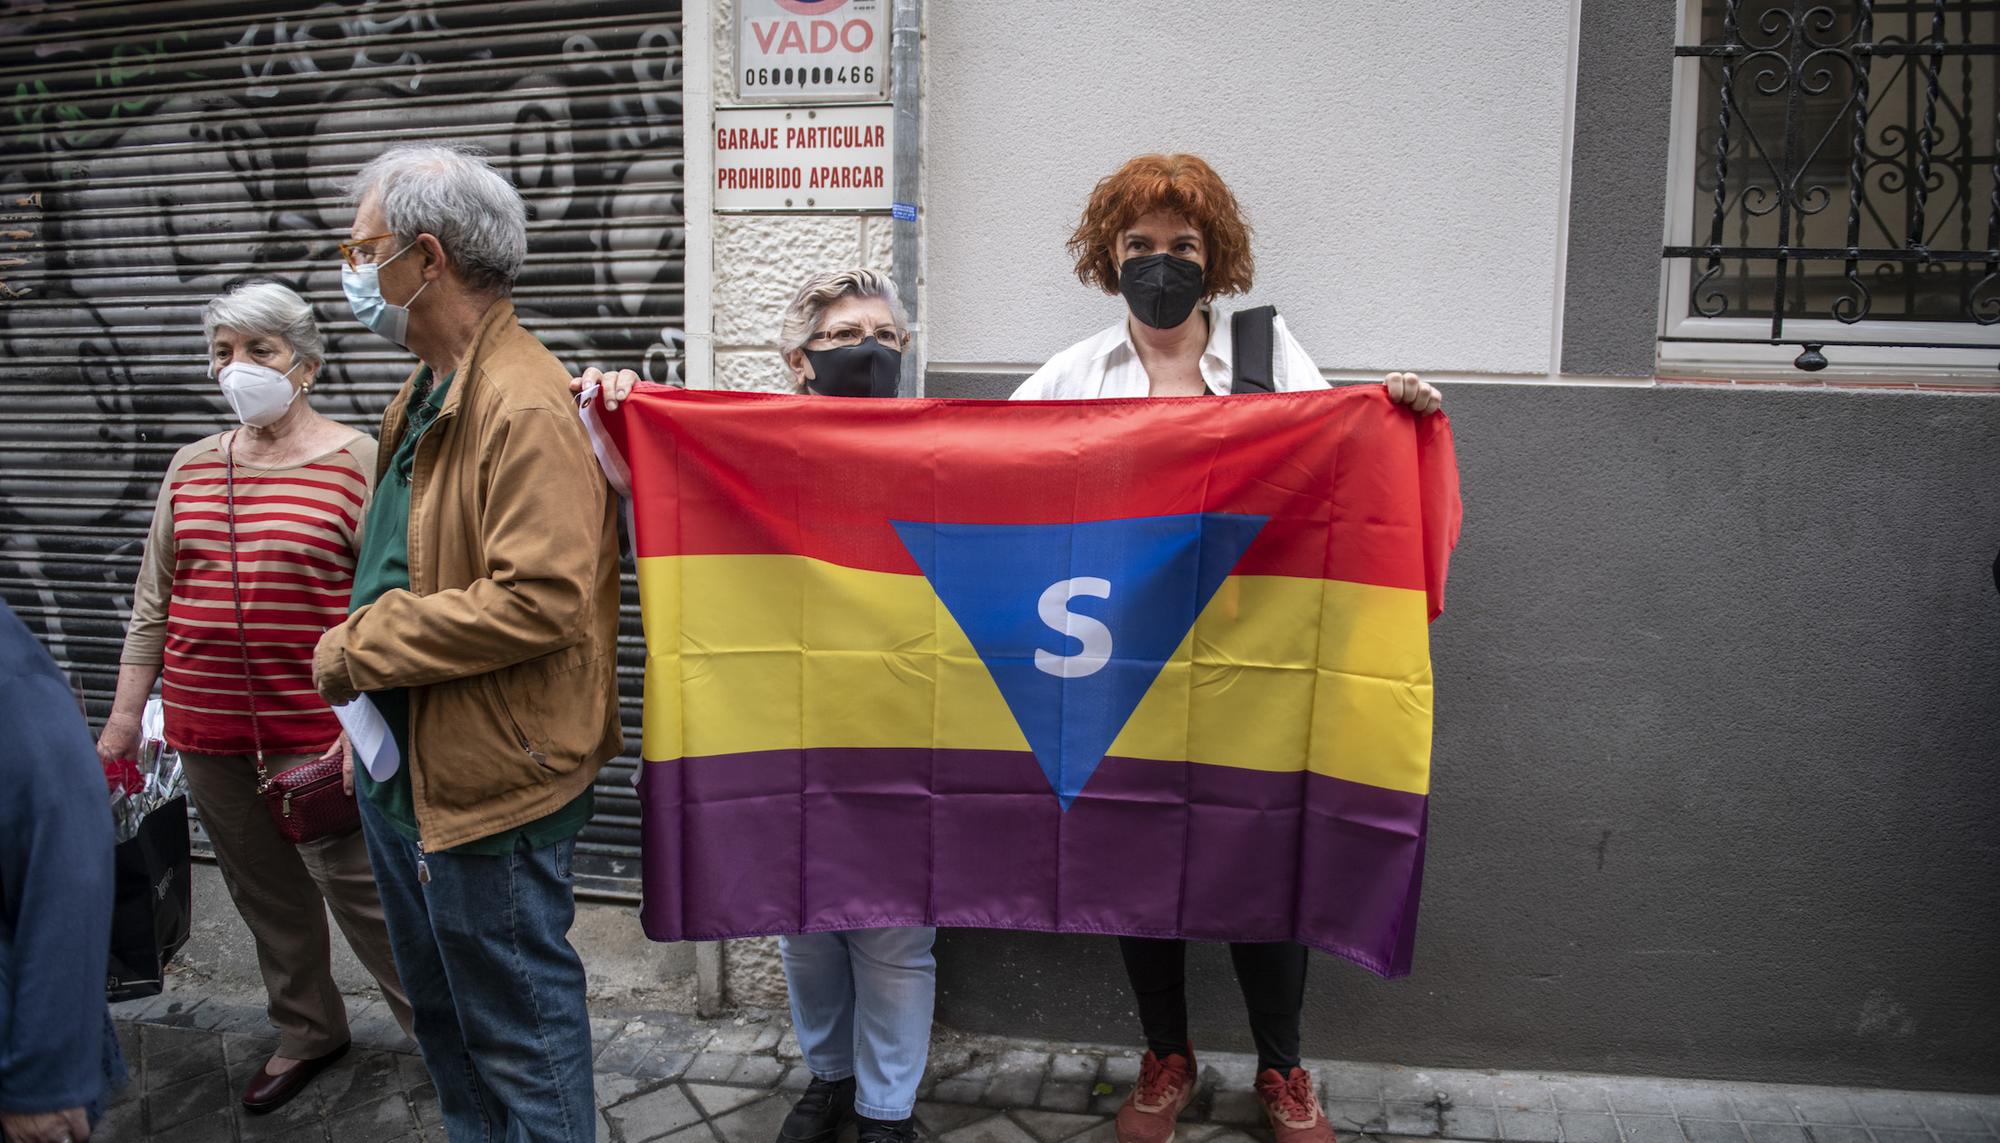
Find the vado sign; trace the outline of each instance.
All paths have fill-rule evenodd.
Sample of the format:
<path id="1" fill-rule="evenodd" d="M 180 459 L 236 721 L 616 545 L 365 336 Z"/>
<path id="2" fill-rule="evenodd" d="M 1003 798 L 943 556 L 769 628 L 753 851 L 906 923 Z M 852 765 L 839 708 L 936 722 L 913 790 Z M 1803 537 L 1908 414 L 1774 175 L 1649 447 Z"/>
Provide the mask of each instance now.
<path id="1" fill-rule="evenodd" d="M 714 209 L 721 211 L 890 211 L 892 201 L 891 105 L 851 107 L 719 108 L 715 110 L 715 170 Z"/>
<path id="2" fill-rule="evenodd" d="M 887 94 L 890 29 L 887 16 L 890 0 L 737 0 L 737 96 L 744 100 L 781 100 L 792 102 L 821 98 L 848 101 L 882 99 Z"/>

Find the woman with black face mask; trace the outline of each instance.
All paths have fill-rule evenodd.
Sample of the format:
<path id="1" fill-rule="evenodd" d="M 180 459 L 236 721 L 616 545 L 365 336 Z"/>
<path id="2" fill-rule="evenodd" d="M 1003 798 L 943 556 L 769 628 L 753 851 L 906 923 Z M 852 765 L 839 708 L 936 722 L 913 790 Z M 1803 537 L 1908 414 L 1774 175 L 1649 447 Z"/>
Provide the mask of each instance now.
<path id="1" fill-rule="evenodd" d="M 802 934 L 780 938 L 796 1035 L 812 1079 L 779 1130 L 778 1143 L 831 1143 L 850 1120 L 858 1125 L 858 1143 L 908 1143 L 918 1138 L 913 1104 L 927 1062 L 935 989 L 934 928 L 906 927 Z M 862 268 L 816 274 L 805 282 L 782 314 L 779 340 L 781 356 L 795 392 L 833 397 L 894 397 L 908 335 L 906 320 L 888 275 Z M 608 375 L 593 367 L 571 383 L 575 391 L 598 384 L 605 407 L 616 407 L 640 380 L 631 369 Z"/>
<path id="2" fill-rule="evenodd" d="M 780 333 L 780 352 L 797 392 L 840 397 L 894 397 L 900 372 L 902 351 L 910 338 L 889 276 L 863 268 L 818 274 L 807 280 L 784 313 Z"/>
<path id="3" fill-rule="evenodd" d="M 895 397 L 902 355 L 910 336 L 893 283 L 886 274 L 860 268 L 818 273 L 807 280 L 785 309 L 780 328 L 780 355 L 794 392 L 843 397 Z M 632 369 L 608 372 L 593 366 L 572 381 L 573 392 L 599 385 L 605 408 L 615 408 L 641 379 Z"/>
<path id="4" fill-rule="evenodd" d="M 1248 227 L 1228 187 L 1203 160 L 1191 154 L 1139 156 L 1096 185 L 1068 244 L 1081 282 L 1124 297 L 1129 313 L 1115 325 L 1059 353 L 1017 389 L 1014 399 L 1078 399 L 1221 395 L 1251 387 L 1237 385 L 1233 322 L 1214 299 L 1246 292 L 1253 279 Z M 1231 944 L 1233 967 L 1242 991 L 1259 1060 L 1255 1085 L 1276 1143 L 1335 1143 L 1335 1135 L 1316 1099 L 1311 1076 L 1300 1065 L 1300 1027 L 1308 951 L 1294 942 Z M 1188 1035 L 1183 941 L 1121 936 L 1121 948 L 1147 1044 L 1138 1079 L 1115 1120 L 1118 1143 L 1170 1143 L 1177 1118 L 1195 1093 L 1198 1073 Z M 1327 387 L 1326 382 L 1279 316 L 1269 318 L 1268 374 L 1254 389 L 1283 392 Z M 1392 373 L 1385 380 L 1391 398 L 1421 416 L 1441 408 L 1441 395 L 1414 374 Z"/>
<path id="5" fill-rule="evenodd" d="M 1078 278 L 1086 285 L 1124 296 L 1129 312 L 1113 326 L 1057 354 L 1014 392 L 1014 399 L 1087 399 L 1121 397 L 1227 395 L 1234 384 L 1232 317 L 1215 299 L 1248 291 L 1254 271 L 1249 228 L 1229 188 L 1205 161 L 1191 154 L 1138 156 L 1097 184 L 1068 243 Z M 1279 316 L 1273 317 L 1268 388 L 1277 392 L 1321 388 L 1328 384 Z M 1391 373 L 1384 379 L 1392 399 L 1422 415 L 1438 410 L 1443 402 L 1439 392 L 1412 373 Z"/>

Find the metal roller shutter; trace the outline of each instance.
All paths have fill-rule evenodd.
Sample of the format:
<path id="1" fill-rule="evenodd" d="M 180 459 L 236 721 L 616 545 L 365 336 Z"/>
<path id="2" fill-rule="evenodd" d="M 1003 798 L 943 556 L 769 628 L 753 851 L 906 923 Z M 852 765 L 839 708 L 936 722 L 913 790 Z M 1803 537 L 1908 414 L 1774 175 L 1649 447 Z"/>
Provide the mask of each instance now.
<path id="1" fill-rule="evenodd" d="M 277 277 L 313 300 L 329 342 L 329 367 L 314 395 L 319 409 L 372 432 L 411 360 L 352 321 L 341 293 L 336 248 L 350 222 L 341 187 L 363 162 L 395 141 L 434 139 L 482 145 L 521 188 L 531 208 L 529 260 L 514 297 L 525 323 L 569 364 L 644 364 L 648 376 L 663 380 L 681 354 L 684 253 L 680 4 L 671 0 L 548 0 L 532 5 L 467 0 L 111 3 L 51 0 L 0 12 L 0 392 L 0 591 L 74 678 L 93 722 L 108 711 L 133 581 L 160 477 L 176 448 L 230 423 L 229 411 L 206 374 L 199 311 L 206 299 L 246 276 Z M 598 811 L 579 848 L 579 882 L 598 893 L 630 894 L 637 874 L 637 808 L 627 756 L 600 777 Z M 643 647 L 629 568 L 620 661 L 627 739 L 637 750 Z"/>

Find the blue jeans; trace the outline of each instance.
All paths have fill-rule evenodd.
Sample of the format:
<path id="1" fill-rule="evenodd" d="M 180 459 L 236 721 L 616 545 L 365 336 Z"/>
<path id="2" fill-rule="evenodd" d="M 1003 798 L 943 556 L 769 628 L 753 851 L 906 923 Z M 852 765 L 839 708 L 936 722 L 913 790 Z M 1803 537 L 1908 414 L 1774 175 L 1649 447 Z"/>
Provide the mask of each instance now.
<path id="1" fill-rule="evenodd" d="M 817 933 L 783 937 L 781 944 L 795 1030 L 807 1068 L 818 1078 L 831 1081 L 857 1077 L 855 1112 L 871 1119 L 898 1120 L 910 1117 L 927 1061 L 935 991 L 934 927 L 907 927 Z"/>
<path id="2" fill-rule="evenodd" d="M 596 1127 L 591 1041 L 583 964 L 566 937 L 575 914 L 571 874 L 572 838 L 531 851 L 524 843 L 508 856 L 426 854 L 430 881 L 418 881 L 418 848 L 388 826 L 369 798 L 357 798 L 397 969 L 409 996 L 418 1044 L 437 1093 L 447 1134 L 452 1143 L 519 1143 L 548 1140 L 595 1143 Z"/>

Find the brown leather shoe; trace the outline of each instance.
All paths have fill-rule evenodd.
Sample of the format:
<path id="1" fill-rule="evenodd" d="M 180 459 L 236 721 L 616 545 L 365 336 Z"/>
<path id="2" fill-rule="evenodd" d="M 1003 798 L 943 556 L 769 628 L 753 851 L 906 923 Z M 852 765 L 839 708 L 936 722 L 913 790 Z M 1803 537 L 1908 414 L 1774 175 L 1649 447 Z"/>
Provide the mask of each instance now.
<path id="1" fill-rule="evenodd" d="M 350 1047 L 347 1043 L 320 1057 L 302 1061 L 282 1075 L 272 1075 L 261 1068 L 242 1092 L 241 1103 L 251 1113 L 265 1113 L 278 1109 L 298 1095 L 314 1077 L 344 1056 Z"/>

